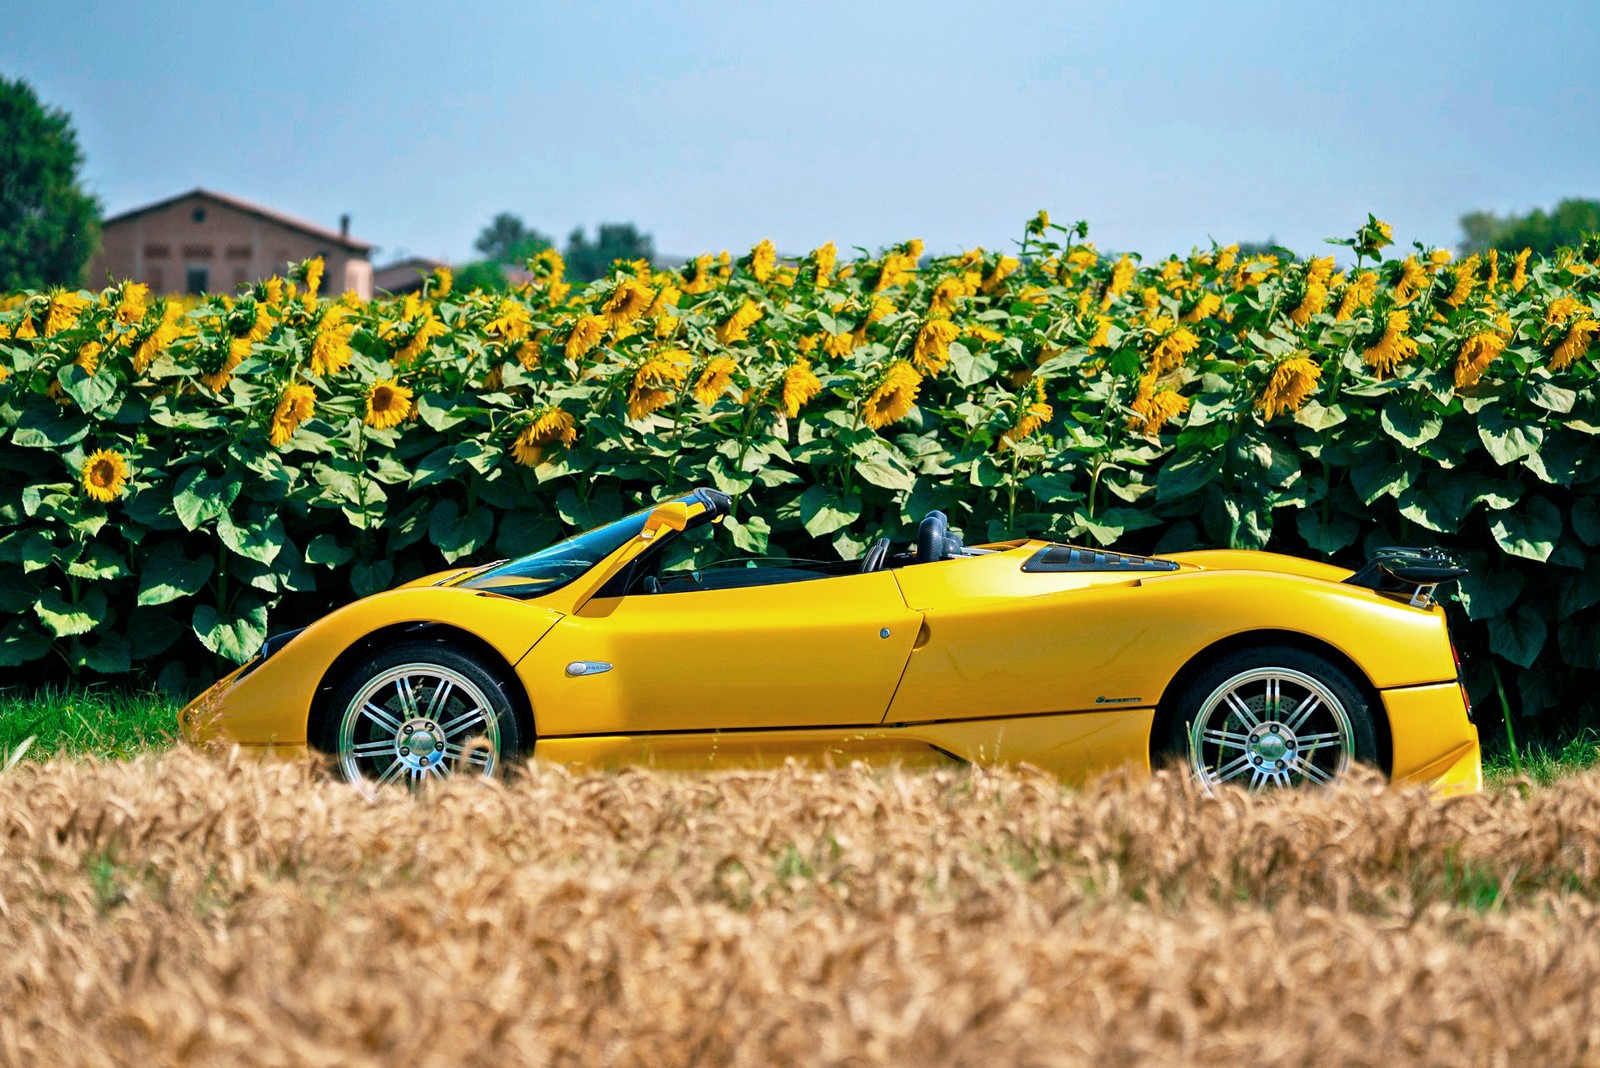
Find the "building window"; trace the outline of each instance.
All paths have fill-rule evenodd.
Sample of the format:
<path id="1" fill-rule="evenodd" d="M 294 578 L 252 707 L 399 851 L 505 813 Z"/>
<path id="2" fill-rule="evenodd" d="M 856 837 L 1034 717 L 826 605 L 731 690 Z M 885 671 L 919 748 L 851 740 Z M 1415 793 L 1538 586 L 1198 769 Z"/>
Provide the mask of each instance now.
<path id="1" fill-rule="evenodd" d="M 144 251 L 144 256 L 149 259 L 163 259 L 170 256 L 170 246 L 166 244 L 146 244 Z"/>
<path id="2" fill-rule="evenodd" d="M 194 223 L 204 223 L 206 216 L 206 210 L 202 207 L 196 207 L 193 211 L 192 216 Z"/>
<path id="3" fill-rule="evenodd" d="M 214 255 L 213 246 L 201 244 L 190 244 L 182 246 L 182 254 L 184 258 L 193 260 L 200 259 L 211 259 Z"/>
<path id="4" fill-rule="evenodd" d="M 189 266 L 186 273 L 186 292 L 195 295 L 204 295 L 208 289 L 208 268 L 201 266 Z"/>

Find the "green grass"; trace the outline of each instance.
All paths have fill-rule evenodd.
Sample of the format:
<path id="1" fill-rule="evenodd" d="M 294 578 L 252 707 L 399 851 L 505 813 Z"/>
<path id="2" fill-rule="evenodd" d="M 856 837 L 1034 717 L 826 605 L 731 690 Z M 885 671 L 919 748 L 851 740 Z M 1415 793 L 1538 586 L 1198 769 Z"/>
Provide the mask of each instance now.
<path id="1" fill-rule="evenodd" d="M 49 688 L 34 690 L 0 690 L 0 769 L 19 756 L 39 760 L 54 755 L 89 755 L 118 758 L 172 745 L 177 737 L 176 717 L 180 704 L 165 694 L 117 689 L 70 689 Z M 26 753 L 17 752 L 26 744 Z"/>
<path id="2" fill-rule="evenodd" d="M 1588 726 L 1559 745 L 1545 742 L 1526 743 L 1513 749 L 1506 745 L 1487 751 L 1484 757 L 1484 771 L 1486 784 L 1499 785 L 1523 777 L 1540 784 L 1548 784 L 1566 776 L 1587 770 L 1600 764 L 1600 731 Z"/>

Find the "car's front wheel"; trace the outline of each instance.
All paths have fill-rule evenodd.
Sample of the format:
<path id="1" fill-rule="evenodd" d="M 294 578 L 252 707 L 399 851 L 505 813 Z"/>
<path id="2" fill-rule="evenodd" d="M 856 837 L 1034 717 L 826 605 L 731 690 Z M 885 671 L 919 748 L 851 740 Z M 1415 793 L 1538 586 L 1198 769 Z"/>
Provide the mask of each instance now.
<path id="1" fill-rule="evenodd" d="M 335 687 L 318 732 L 318 747 L 330 756 L 346 780 L 377 786 L 399 781 L 414 786 L 455 775 L 493 776 L 522 751 L 522 731 L 515 705 L 498 676 L 473 656 L 444 643 L 411 641 L 377 651 L 353 667 Z"/>
<path id="2" fill-rule="evenodd" d="M 1193 677 L 1164 716 L 1161 749 L 1169 758 L 1181 758 L 1198 780 L 1208 787 L 1231 783 L 1253 788 L 1333 783 L 1355 763 L 1378 764 L 1378 749 L 1372 711 L 1362 688 L 1345 670 L 1315 653 L 1289 646 L 1269 646 L 1238 651 L 1220 658 Z"/>

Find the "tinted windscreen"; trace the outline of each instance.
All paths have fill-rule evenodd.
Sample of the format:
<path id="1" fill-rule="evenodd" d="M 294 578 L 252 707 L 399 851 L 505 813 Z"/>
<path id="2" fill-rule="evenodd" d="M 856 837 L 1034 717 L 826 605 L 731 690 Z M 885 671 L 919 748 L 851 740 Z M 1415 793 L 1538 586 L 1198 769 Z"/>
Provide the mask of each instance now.
<path id="1" fill-rule="evenodd" d="M 651 509 L 644 509 L 614 522 L 558 543 L 546 549 L 473 576 L 461 583 L 463 587 L 488 590 L 509 596 L 526 598 L 540 596 L 563 587 L 586 572 L 625 543 L 640 533 Z"/>

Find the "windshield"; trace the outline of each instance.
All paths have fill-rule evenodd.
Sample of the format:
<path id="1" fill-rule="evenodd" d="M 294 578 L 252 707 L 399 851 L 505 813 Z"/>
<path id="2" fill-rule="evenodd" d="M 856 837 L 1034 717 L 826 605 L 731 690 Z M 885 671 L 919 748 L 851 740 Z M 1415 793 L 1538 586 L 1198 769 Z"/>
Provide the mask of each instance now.
<path id="1" fill-rule="evenodd" d="M 631 539 L 639 535 L 652 508 L 646 508 L 613 522 L 560 542 L 536 553 L 471 576 L 460 583 L 462 587 L 488 590 L 511 597 L 531 598 L 555 591 L 575 580 Z"/>

